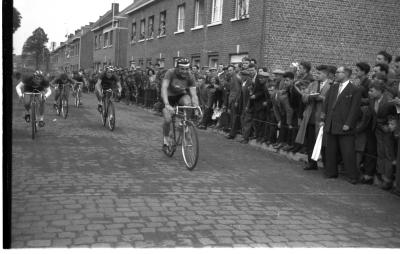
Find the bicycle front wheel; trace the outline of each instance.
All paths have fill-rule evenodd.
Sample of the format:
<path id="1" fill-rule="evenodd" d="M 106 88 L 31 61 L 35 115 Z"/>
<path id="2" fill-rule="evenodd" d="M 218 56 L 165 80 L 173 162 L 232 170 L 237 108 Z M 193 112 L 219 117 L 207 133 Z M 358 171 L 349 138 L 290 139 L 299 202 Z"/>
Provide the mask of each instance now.
<path id="1" fill-rule="evenodd" d="M 64 98 L 62 100 L 61 110 L 62 116 L 63 114 L 64 119 L 66 119 L 68 115 L 68 100 Z"/>
<path id="2" fill-rule="evenodd" d="M 108 128 L 112 131 L 114 130 L 115 126 L 116 117 L 115 114 L 115 109 L 113 103 L 110 101 L 109 101 L 107 113 L 107 118 Z"/>
<path id="3" fill-rule="evenodd" d="M 185 126 L 183 127 L 182 146 L 182 153 L 184 161 L 186 165 L 187 169 L 192 170 L 194 169 L 198 161 L 199 153 L 199 146 L 198 137 L 195 126 L 190 122 L 186 122 Z"/>
<path id="4" fill-rule="evenodd" d="M 37 131 L 36 126 L 36 105 L 37 104 L 33 103 L 31 105 L 31 114 L 30 118 L 32 131 L 31 137 L 32 135 L 32 139 L 35 139 L 36 131 Z"/>

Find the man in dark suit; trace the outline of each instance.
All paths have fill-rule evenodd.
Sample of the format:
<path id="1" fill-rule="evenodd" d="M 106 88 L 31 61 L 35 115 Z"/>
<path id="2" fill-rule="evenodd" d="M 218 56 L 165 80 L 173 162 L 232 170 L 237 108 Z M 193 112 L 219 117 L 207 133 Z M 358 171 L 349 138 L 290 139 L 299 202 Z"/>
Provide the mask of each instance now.
<path id="1" fill-rule="evenodd" d="M 326 164 L 324 170 L 324 175 L 328 178 L 334 178 L 338 177 L 338 171 L 337 166 L 338 162 L 337 153 L 339 150 L 344 163 L 344 168 L 350 183 L 355 184 L 359 181 L 359 174 L 356 163 L 355 143 L 355 131 L 356 123 L 360 113 L 361 94 L 361 90 L 351 83 L 349 79 L 352 73 L 351 69 L 342 66 L 337 69 L 336 74 L 336 83 L 332 86 L 328 92 L 324 107 L 323 113 L 321 116 L 321 124 L 325 126 L 323 131 L 327 134 L 326 155 Z"/>
<path id="2" fill-rule="evenodd" d="M 240 109 L 241 91 L 241 80 L 239 75 L 235 72 L 235 68 L 232 64 L 228 66 L 227 82 L 228 82 L 227 86 L 229 93 L 226 107 L 228 108 L 228 113 L 230 114 L 231 124 L 231 128 L 230 133 L 225 137 L 229 139 L 234 139 L 237 133 L 240 128 Z"/>
<path id="3" fill-rule="evenodd" d="M 255 133 L 257 143 L 262 141 L 265 128 L 265 124 L 264 123 L 266 119 L 266 109 L 263 103 L 266 99 L 265 96 L 266 96 L 265 92 L 266 88 L 267 80 L 269 77 L 269 73 L 261 71 L 257 74 L 254 86 L 254 92 L 252 96 L 250 96 L 250 102 L 249 107 L 253 108 L 253 118 L 254 124 L 253 122 Z"/>

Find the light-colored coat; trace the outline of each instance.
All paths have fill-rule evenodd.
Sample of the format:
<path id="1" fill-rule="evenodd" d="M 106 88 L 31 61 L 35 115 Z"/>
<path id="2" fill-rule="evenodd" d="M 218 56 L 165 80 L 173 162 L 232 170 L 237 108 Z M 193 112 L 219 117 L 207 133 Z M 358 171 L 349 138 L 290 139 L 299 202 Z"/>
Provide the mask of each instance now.
<path id="1" fill-rule="evenodd" d="M 319 81 L 315 81 L 309 84 L 309 85 L 305 90 L 301 92 L 302 96 L 302 101 L 307 105 L 303 113 L 303 119 L 301 120 L 295 142 L 299 144 L 304 144 L 304 142 L 307 126 L 310 122 L 315 123 L 316 129 L 315 127 L 316 132 L 315 135 L 317 135 L 319 130 L 320 118 L 323 109 L 323 105 L 326 97 L 326 95 L 330 88 L 333 81 L 329 80 L 325 85 L 320 92 L 320 94 L 317 99 L 313 100 L 309 99 L 312 97 L 310 95 L 314 93 L 318 93 Z"/>

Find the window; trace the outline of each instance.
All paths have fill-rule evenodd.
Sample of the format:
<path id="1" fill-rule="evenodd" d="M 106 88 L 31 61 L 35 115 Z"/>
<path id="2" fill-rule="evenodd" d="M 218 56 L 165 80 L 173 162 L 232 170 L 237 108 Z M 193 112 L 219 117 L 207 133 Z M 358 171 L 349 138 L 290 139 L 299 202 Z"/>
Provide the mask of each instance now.
<path id="1" fill-rule="evenodd" d="M 202 25 L 203 23 L 204 4 L 204 0 L 196 0 L 195 3 L 195 10 L 194 23 L 194 27 L 198 27 Z"/>
<path id="2" fill-rule="evenodd" d="M 200 66 L 200 56 L 192 56 L 191 60 L 191 64 L 192 66 L 196 65 Z"/>
<path id="3" fill-rule="evenodd" d="M 208 60 L 209 64 L 208 65 L 210 68 L 213 67 L 217 68 L 218 64 L 218 56 L 209 56 L 209 62 Z"/>
<path id="4" fill-rule="evenodd" d="M 99 44 L 98 45 L 100 49 L 102 46 L 101 41 L 102 43 L 102 38 L 101 40 L 102 35 L 100 33 L 98 37 L 99 41 Z"/>
<path id="5" fill-rule="evenodd" d="M 249 16 L 248 9 L 249 11 L 249 0 L 236 0 L 235 13 L 235 19 L 241 19 L 248 18 Z"/>
<path id="6" fill-rule="evenodd" d="M 185 6 L 183 5 L 179 5 L 178 8 L 177 26 L 177 32 L 183 32 L 184 30 L 184 21 L 185 17 L 184 12 Z"/>
<path id="7" fill-rule="evenodd" d="M 165 66 L 165 59 L 164 58 L 160 58 L 158 59 L 157 60 L 158 65 L 159 64 L 161 68 L 164 68 Z"/>
<path id="8" fill-rule="evenodd" d="M 146 38 L 145 29 L 145 19 L 142 19 L 140 22 L 140 36 L 139 38 L 140 40 L 144 40 Z"/>
<path id="9" fill-rule="evenodd" d="M 97 49 L 98 47 L 98 40 L 97 42 L 98 38 L 96 34 L 94 41 L 94 48 Z"/>
<path id="10" fill-rule="evenodd" d="M 137 40 L 136 33 L 136 22 L 134 22 L 133 24 L 132 22 L 131 33 L 131 43 L 136 41 Z"/>
<path id="11" fill-rule="evenodd" d="M 143 63 L 144 63 L 143 59 L 139 59 L 138 62 L 139 66 L 142 67 L 143 67 Z"/>
<path id="12" fill-rule="evenodd" d="M 113 31 L 112 29 L 109 33 L 109 46 L 112 46 L 113 44 Z"/>
<path id="13" fill-rule="evenodd" d="M 235 64 L 241 63 L 242 62 L 242 58 L 247 57 L 248 57 L 248 54 L 234 54 L 230 55 L 230 63 Z"/>
<path id="14" fill-rule="evenodd" d="M 149 38 L 153 38 L 154 36 L 154 16 L 150 16 L 152 17 L 149 17 L 148 24 L 148 34 Z"/>
<path id="15" fill-rule="evenodd" d="M 159 29 L 159 37 L 167 35 L 166 34 L 166 11 L 162 11 L 164 12 L 160 12 L 160 16 Z"/>
<path id="16" fill-rule="evenodd" d="M 222 14 L 223 0 L 213 0 L 212 3 L 212 11 L 211 20 L 211 24 L 217 23 L 221 23 L 222 21 Z"/>
<path id="17" fill-rule="evenodd" d="M 103 47 L 107 47 L 108 45 L 108 32 L 106 33 L 104 33 L 104 42 Z"/>

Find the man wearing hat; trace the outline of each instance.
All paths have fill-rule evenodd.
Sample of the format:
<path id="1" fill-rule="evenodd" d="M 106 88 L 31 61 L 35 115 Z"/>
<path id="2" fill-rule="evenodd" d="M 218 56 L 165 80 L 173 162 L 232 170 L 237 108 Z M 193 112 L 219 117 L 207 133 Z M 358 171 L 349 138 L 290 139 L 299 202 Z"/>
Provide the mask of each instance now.
<path id="1" fill-rule="evenodd" d="M 253 111 L 254 109 L 252 105 L 253 101 L 249 99 L 254 93 L 254 86 L 252 73 L 255 73 L 255 66 L 251 63 L 246 70 L 241 71 L 242 81 L 242 95 L 241 106 L 243 110 L 241 115 L 242 131 L 242 138 L 241 143 L 246 144 L 249 142 L 250 135 L 252 130 L 253 122 Z"/>
<path id="2" fill-rule="evenodd" d="M 253 118 L 254 124 L 253 122 L 257 142 L 261 142 L 264 136 L 265 125 L 266 115 L 266 107 L 262 104 L 265 102 L 266 98 L 267 82 L 269 78 L 270 74 L 264 71 L 265 70 L 260 70 L 256 76 L 254 87 L 254 94 L 249 99 L 253 102 L 252 104 L 254 108 Z"/>

